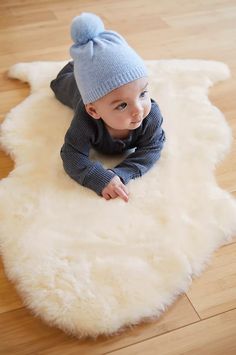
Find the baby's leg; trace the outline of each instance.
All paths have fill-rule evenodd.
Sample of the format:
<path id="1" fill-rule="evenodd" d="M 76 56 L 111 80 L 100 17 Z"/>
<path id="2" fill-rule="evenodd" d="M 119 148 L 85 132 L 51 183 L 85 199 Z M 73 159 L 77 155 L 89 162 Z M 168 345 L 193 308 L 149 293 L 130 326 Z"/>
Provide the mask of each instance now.
<path id="1" fill-rule="evenodd" d="M 54 93 L 57 99 L 64 104 L 74 109 L 81 98 L 81 96 L 76 83 L 73 71 L 73 62 L 69 62 L 58 74 L 56 78 L 51 82 L 50 86 Z"/>

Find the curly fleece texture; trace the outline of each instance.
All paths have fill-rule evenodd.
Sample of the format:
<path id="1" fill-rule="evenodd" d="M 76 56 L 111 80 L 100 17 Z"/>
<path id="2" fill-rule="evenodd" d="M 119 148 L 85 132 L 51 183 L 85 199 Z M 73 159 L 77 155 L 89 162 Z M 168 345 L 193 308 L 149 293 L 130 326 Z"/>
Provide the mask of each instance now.
<path id="1" fill-rule="evenodd" d="M 181 293 L 187 290 L 193 277 L 201 272 L 215 249 L 231 239 L 236 229 L 236 204 L 232 196 L 217 185 L 214 175 L 215 164 L 229 151 L 232 138 L 230 130 L 221 112 L 209 102 L 207 94 L 209 87 L 218 81 L 229 77 L 228 67 L 222 63 L 196 60 L 165 60 L 147 62 L 152 90 L 151 96 L 158 101 L 165 118 L 164 128 L 166 132 L 167 140 L 161 159 L 148 174 L 129 183 L 130 201 L 125 203 L 119 199 L 107 201 L 79 185 L 68 177 L 63 169 L 59 154 L 67 128 L 72 117 L 72 111 L 58 102 L 49 88 L 49 83 L 65 62 L 46 62 L 20 63 L 10 69 L 10 76 L 31 83 L 31 95 L 9 113 L 2 125 L 1 143 L 15 160 L 15 170 L 0 183 L 0 233 L 1 251 L 7 276 L 14 282 L 26 305 L 36 314 L 49 323 L 79 337 L 112 334 L 123 327 L 138 323 L 145 317 L 158 316 Z M 95 154 L 93 159 L 99 159 L 108 167 L 118 162 L 113 158 L 102 157 Z"/>

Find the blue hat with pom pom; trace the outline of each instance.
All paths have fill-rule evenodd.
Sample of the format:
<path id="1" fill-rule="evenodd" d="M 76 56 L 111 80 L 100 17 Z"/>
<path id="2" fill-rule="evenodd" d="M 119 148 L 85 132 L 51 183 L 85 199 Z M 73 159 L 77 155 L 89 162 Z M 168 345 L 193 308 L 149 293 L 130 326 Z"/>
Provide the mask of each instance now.
<path id="1" fill-rule="evenodd" d="M 102 20 L 96 15 L 89 13 L 82 13 L 81 15 L 74 18 L 71 25 L 71 36 L 74 42 L 70 49 L 70 54 L 74 61 L 74 73 L 77 85 L 81 94 L 84 104 L 93 102 L 104 96 L 113 90 L 119 87 L 142 77 L 147 76 L 147 70 L 143 61 L 138 55 L 127 43 L 121 35 L 113 31 L 106 31 Z"/>

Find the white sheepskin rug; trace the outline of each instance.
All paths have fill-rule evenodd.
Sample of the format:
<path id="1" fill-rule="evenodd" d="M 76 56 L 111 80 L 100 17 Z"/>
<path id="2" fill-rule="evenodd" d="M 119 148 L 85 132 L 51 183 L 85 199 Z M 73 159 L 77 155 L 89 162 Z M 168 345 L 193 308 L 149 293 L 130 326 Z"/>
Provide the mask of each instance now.
<path id="1" fill-rule="evenodd" d="M 147 62 L 150 72 L 152 96 L 160 105 L 163 115 L 167 140 L 160 160 L 146 175 L 129 183 L 130 200 L 127 204 L 120 199 L 107 201 L 74 181 L 64 172 L 59 152 L 72 116 L 72 111 L 57 101 L 49 87 L 49 83 L 56 75 L 65 62 L 46 62 L 20 63 L 10 69 L 9 75 L 29 83 L 31 87 L 31 95 L 9 113 L 2 125 L 1 144 L 15 161 L 15 169 L 0 184 L 0 207 L 1 225 L 0 230 L 1 252 L 8 277 L 14 282 L 26 305 L 37 315 L 50 324 L 79 337 L 103 334 L 109 335 L 148 318 L 156 317 L 182 293 L 188 289 L 193 276 L 199 275 L 215 249 L 231 239 L 236 231 L 236 204 L 232 196 L 217 185 L 214 175 L 215 166 L 229 149 L 232 139 L 231 132 L 222 114 L 208 99 L 208 90 L 211 85 L 230 76 L 226 65 L 219 62 L 195 60 L 162 60 Z M 107 167 L 117 163 L 114 159 L 93 155 L 94 159 L 100 159 Z"/>

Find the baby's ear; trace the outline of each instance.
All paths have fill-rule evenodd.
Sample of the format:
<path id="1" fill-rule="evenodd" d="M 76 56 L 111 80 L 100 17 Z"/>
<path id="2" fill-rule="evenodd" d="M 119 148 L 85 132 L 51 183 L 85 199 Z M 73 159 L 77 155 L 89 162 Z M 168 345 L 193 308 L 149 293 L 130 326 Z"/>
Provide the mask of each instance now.
<path id="1" fill-rule="evenodd" d="M 86 110 L 89 115 L 95 119 L 99 119 L 101 118 L 99 114 L 97 113 L 96 109 L 92 103 L 88 103 L 90 104 L 86 104 L 85 107 Z"/>

